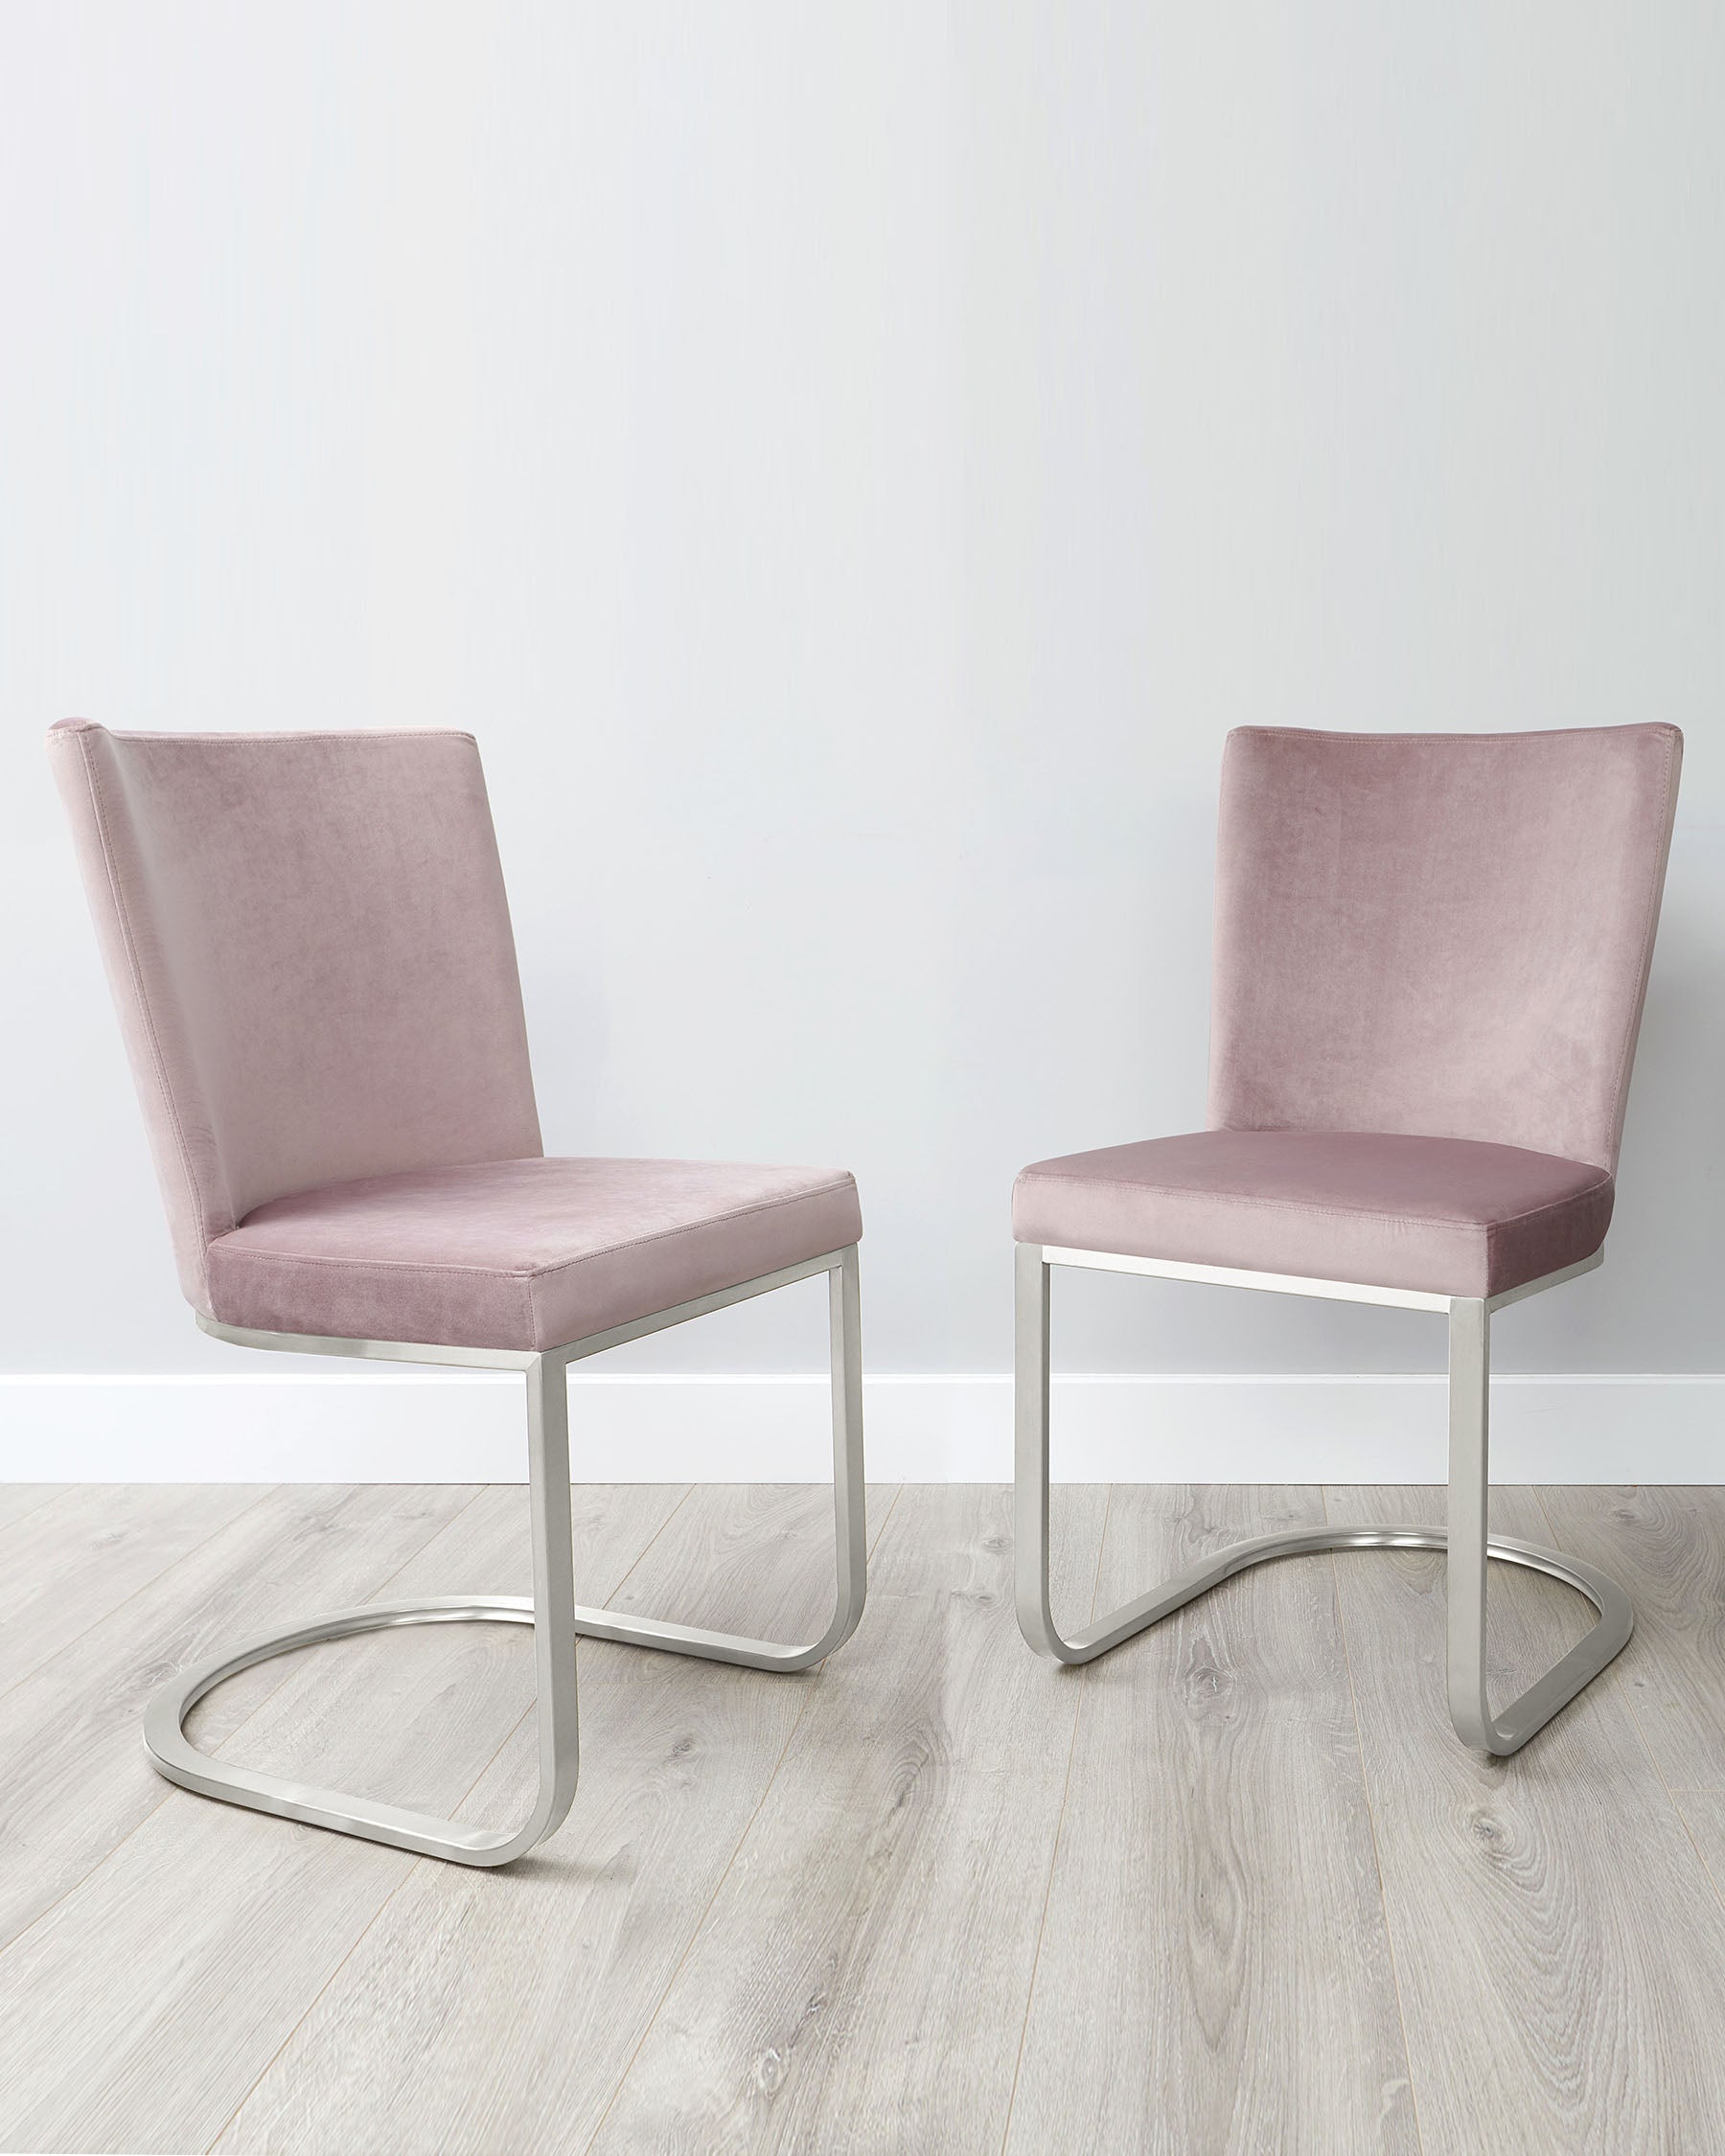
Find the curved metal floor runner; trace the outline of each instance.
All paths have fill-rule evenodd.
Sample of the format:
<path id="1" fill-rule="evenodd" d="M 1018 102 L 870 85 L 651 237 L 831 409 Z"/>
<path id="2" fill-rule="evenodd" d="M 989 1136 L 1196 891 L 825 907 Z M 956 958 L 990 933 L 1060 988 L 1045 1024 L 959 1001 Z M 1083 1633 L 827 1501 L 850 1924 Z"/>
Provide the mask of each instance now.
<path id="1" fill-rule="evenodd" d="M 1446 1528 L 1391 1525 L 1379 1527 L 1323 1527 L 1273 1533 L 1244 1540 L 1182 1571 L 1068 1640 L 1054 1626 L 1049 1609 L 1046 1569 L 1037 1576 L 1020 1568 L 1018 1620 L 1028 1642 L 1040 1652 L 1067 1664 L 1082 1665 L 1165 1618 L 1238 1572 L 1280 1557 L 1352 1549 L 1395 1548 L 1448 1551 Z M 1577 1559 L 1517 1538 L 1493 1536 L 1486 1542 L 1486 1556 L 1545 1573 L 1582 1594 L 1598 1612 L 1598 1621 L 1547 1673 L 1499 1714 L 1486 1714 L 1484 1730 L 1461 1726 L 1473 1704 L 1471 1688 L 1464 1686 L 1460 1712 L 1452 1681 L 1452 1714 L 1463 1738 L 1499 1756 L 1516 1751 L 1622 1650 L 1633 1630 L 1633 1610 L 1625 1592 L 1604 1572 Z"/>
<path id="2" fill-rule="evenodd" d="M 490 1868 L 511 1862 L 551 1832 L 566 1813 L 578 1770 L 573 1639 L 586 1637 L 650 1647 L 766 1670 L 791 1672 L 811 1667 L 849 1637 L 861 1616 L 860 1570 L 842 1566 L 849 1524 L 840 1500 L 840 1575 L 832 1620 L 819 1638 L 807 1645 L 786 1645 L 571 1604 L 540 1660 L 542 1753 L 540 1800 L 518 1831 L 468 1828 L 447 1820 L 238 1766 L 199 1751 L 185 1734 L 185 1718 L 219 1684 L 266 1660 L 310 1646 L 410 1625 L 485 1621 L 535 1624 L 534 1601 L 528 1597 L 439 1597 L 368 1604 L 328 1615 L 257 1639 L 162 1686 L 148 1704 L 143 1730 L 147 1756 L 163 1777 L 198 1794 L 428 1854 Z M 548 1693 L 544 1688 L 547 1658 L 553 1664 Z"/>

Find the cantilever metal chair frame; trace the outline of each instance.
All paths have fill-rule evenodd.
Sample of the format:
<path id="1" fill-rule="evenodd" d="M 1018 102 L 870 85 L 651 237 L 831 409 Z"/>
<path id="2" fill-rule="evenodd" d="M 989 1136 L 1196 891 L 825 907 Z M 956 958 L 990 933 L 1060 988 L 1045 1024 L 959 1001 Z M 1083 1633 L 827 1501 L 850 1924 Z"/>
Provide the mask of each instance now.
<path id="1" fill-rule="evenodd" d="M 1602 1252 L 1485 1300 L 1042 1246 L 1017 1245 L 1016 1397 L 1016 1596 L 1020 1626 L 1031 1647 L 1066 1664 L 1083 1664 L 1158 1622 L 1238 1571 L 1284 1555 L 1369 1548 L 1422 1548 L 1447 1551 L 1447 1687 L 1450 1717 L 1462 1742 L 1499 1756 L 1514 1754 L 1614 1659 L 1630 1638 L 1633 1617 L 1628 1597 L 1612 1579 L 1586 1564 L 1537 1545 L 1488 1533 L 1489 1334 L 1495 1312 L 1598 1268 Z M 1196 1564 L 1068 1640 L 1055 1629 L 1049 1607 L 1049 1281 L 1056 1265 L 1442 1313 L 1449 1322 L 1449 1487 L 1447 1530 L 1415 1526 L 1325 1527 L 1253 1537 Z M 1581 1592 L 1599 1613 L 1597 1623 L 1546 1674 L 1498 1715 L 1490 1711 L 1486 1684 L 1486 1567 L 1490 1557 L 1541 1571 Z"/>
<path id="2" fill-rule="evenodd" d="M 202 1330 L 238 1345 L 292 1352 L 521 1371 L 525 1376 L 534 1568 L 533 1597 L 468 1596 L 375 1603 L 335 1613 L 264 1637 L 164 1685 L 149 1704 L 145 1723 L 145 1748 L 154 1767 L 172 1781 L 207 1796 L 439 1858 L 482 1868 L 508 1864 L 552 1833 L 568 1814 L 578 1777 L 577 1638 L 604 1639 L 770 1671 L 796 1672 L 819 1662 L 850 1637 L 862 1615 L 866 1580 L 858 1247 L 854 1245 L 552 1350 L 524 1352 L 324 1338 L 234 1328 L 198 1316 Z M 574 1603 L 566 1375 L 570 1363 L 824 1272 L 829 1279 L 836 1561 L 835 1613 L 819 1639 L 807 1645 L 787 1645 L 581 1606 Z M 184 1735 L 185 1715 L 217 1685 L 253 1664 L 303 1646 L 404 1625 L 474 1621 L 530 1623 L 535 1630 L 540 1762 L 538 1798 L 527 1821 L 514 1831 L 483 1829 L 230 1765 L 198 1751 Z"/>

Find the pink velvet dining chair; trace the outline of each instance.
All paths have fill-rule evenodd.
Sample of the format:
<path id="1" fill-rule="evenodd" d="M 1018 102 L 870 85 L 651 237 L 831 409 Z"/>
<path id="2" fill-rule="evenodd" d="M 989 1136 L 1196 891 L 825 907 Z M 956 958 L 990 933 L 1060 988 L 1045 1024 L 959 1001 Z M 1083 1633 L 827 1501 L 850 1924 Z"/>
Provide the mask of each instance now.
<path id="1" fill-rule="evenodd" d="M 543 1156 L 509 914 L 477 747 L 466 733 L 126 734 L 68 721 L 48 737 L 154 1151 L 182 1289 L 204 1331 L 243 1347 L 520 1371 L 525 1382 L 534 1594 L 379 1602 L 301 1622 L 172 1679 L 149 1705 L 144 1734 L 150 1760 L 170 1780 L 215 1798 L 472 1866 L 505 1865 L 552 1832 L 568 1813 L 578 1771 L 575 1639 L 593 1637 L 775 1671 L 805 1669 L 846 1640 L 860 1620 L 865 1590 L 857 1186 L 841 1170 Z M 566 1374 L 572 1361 L 821 1273 L 829 1284 L 837 1586 L 833 1619 L 814 1643 L 790 1646 L 576 1605 L 572 1568 Z M 231 1765 L 196 1751 L 182 1727 L 193 1705 L 228 1675 L 303 1645 L 402 1625 L 468 1620 L 530 1623 L 535 1634 L 540 1766 L 538 1800 L 518 1830 L 481 1829 Z"/>
<path id="2" fill-rule="evenodd" d="M 1675 727 L 1651 725 L 1495 735 L 1378 736 L 1248 727 L 1229 737 L 1222 780 L 1208 1130 L 1047 1159 L 1023 1171 L 1012 1198 L 1017 1258 L 1016 1592 L 1020 1625 L 1032 1647 L 1069 1664 L 1091 1661 L 1251 1565 L 1298 1552 L 1375 1547 L 1446 1549 L 1448 1710 L 1461 1740 L 1493 1755 L 1513 1754 L 1608 1663 L 1629 1639 L 1633 1613 L 1621 1588 L 1579 1559 L 1487 1531 L 1489 1328 L 1498 1310 L 1597 1268 L 1611 1214 L 1624 1105 L 1665 877 L 1682 749 Z M 1049 1284 L 1053 1267 L 1083 1268 L 1442 1313 L 1450 1335 L 1448 1527 L 1322 1528 L 1259 1536 L 1202 1561 L 1068 1640 L 1054 1626 L 1048 1601 Z M 1487 1557 L 1539 1570 L 1579 1590 L 1599 1613 L 1588 1634 L 1513 1704 L 1494 1714 L 1485 1692 Z"/>

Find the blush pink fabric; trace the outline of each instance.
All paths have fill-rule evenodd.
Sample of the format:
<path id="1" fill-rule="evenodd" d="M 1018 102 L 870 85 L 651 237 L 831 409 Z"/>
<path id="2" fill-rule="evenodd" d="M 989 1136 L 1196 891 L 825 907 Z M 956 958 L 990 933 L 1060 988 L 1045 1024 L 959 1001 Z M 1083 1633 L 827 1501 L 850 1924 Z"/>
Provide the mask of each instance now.
<path id="1" fill-rule="evenodd" d="M 855 1185 L 840 1172 L 542 1159 L 510 918 L 477 748 L 466 733 L 118 734 L 80 720 L 54 727 L 49 738 L 149 1128 L 184 1291 L 196 1309 L 226 1323 L 346 1337 L 529 1348 L 569 1342 L 544 1329 L 595 1311 L 602 1330 L 858 1240 Z"/>
<path id="2" fill-rule="evenodd" d="M 1613 1205 L 1613 1178 L 1593 1165 L 1497 1144 L 1382 1134 L 1219 1130 L 1120 1146 L 1040 1163 L 1022 1174 L 1014 1195 L 1014 1232 L 1019 1241 L 1464 1296 L 1489 1296 L 1590 1255 L 1603 1240 Z"/>
<path id="3" fill-rule="evenodd" d="M 1371 1130 L 1493 1141 L 1614 1168 L 1663 885 L 1679 774 L 1682 736 L 1669 725 L 1491 735 L 1361 736 L 1249 727 L 1230 734 L 1224 762 L 1219 842 L 1208 1121 L 1213 1127 Z"/>
<path id="4" fill-rule="evenodd" d="M 266 1330 L 484 1347 L 542 1348 L 564 1344 L 857 1242 L 862 1225 L 856 1184 L 844 1172 L 680 1161 L 553 1158 L 490 1162 L 359 1181 L 273 1201 L 209 1247 L 212 1295 L 224 1322 Z"/>
<path id="5" fill-rule="evenodd" d="M 1594 1253 L 1603 1239 L 1672 826 L 1682 746 L 1675 727 L 1644 725 L 1503 735 L 1366 736 L 1248 727 L 1230 735 L 1223 772 L 1212 1008 L 1210 1132 L 1070 1157 L 1026 1169 L 1014 1194 L 1018 1240 L 1458 1295 L 1493 1295 Z"/>

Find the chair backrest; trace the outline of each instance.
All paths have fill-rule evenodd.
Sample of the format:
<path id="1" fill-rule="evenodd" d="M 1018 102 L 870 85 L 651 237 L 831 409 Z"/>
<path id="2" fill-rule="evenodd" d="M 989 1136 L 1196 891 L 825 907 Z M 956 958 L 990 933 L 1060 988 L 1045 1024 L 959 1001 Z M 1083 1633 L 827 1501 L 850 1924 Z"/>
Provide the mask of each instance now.
<path id="1" fill-rule="evenodd" d="M 48 737 L 150 1134 L 184 1293 L 207 1312 L 206 1246 L 262 1202 L 324 1183 L 433 1166 L 541 1153 L 508 907 L 476 745 L 466 733 L 125 734 L 75 720 Z"/>
<path id="2" fill-rule="evenodd" d="M 1215 1128 L 1374 1131 L 1493 1140 L 1615 1169 L 1627 1086 L 1662 893 L 1683 740 L 1669 724 L 1490 735 L 1352 735 L 1271 728 L 1242 728 L 1229 738 L 1223 772 L 1212 1017 L 1210 1123 Z"/>

